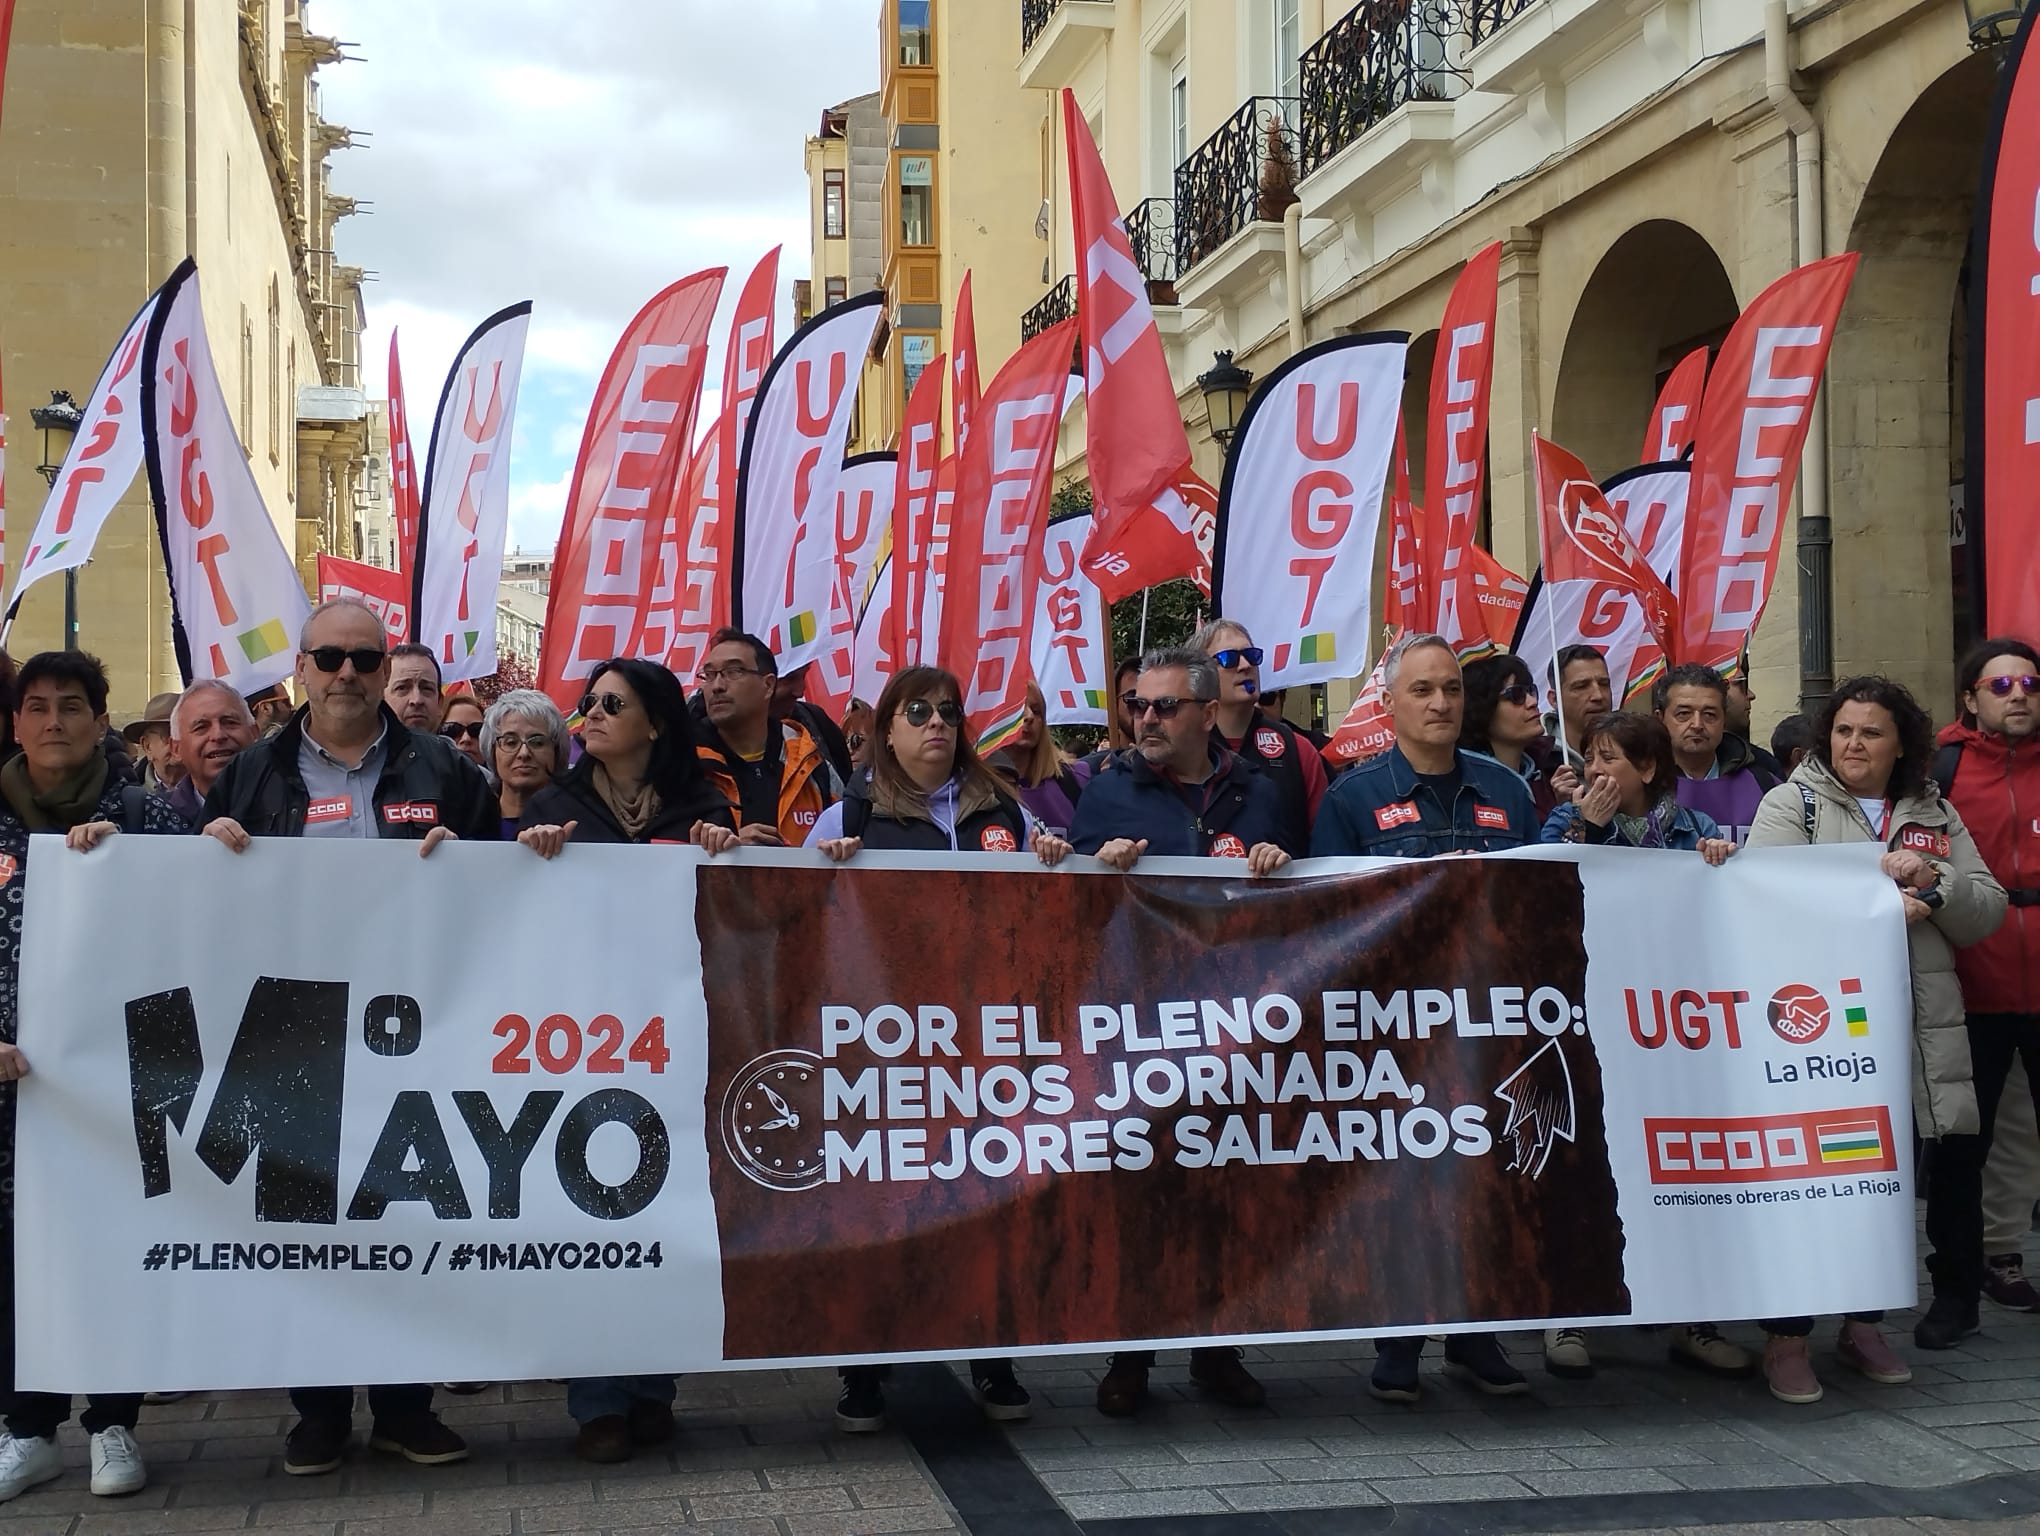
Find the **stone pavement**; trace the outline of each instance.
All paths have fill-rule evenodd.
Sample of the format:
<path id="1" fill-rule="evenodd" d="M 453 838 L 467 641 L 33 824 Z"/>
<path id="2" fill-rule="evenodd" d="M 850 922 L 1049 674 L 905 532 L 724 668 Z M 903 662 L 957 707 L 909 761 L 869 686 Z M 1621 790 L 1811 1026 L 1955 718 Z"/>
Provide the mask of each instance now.
<path id="1" fill-rule="evenodd" d="M 282 1393 L 217 1394 L 145 1409 L 141 1434 L 153 1483 L 133 1500 L 92 1499 L 79 1470 L 0 1509 L 0 1536 L 79 1536 L 259 1529 L 273 1536 L 464 1536 L 670 1530 L 737 1536 L 822 1536 L 963 1530 L 978 1536 L 1331 1536 L 1335 1533 L 1687 1532 L 1862 1536 L 2040 1531 L 2040 1319 L 1985 1306 L 1985 1334 L 1961 1350 L 1924 1356 L 1910 1346 L 1911 1313 L 1893 1315 L 1889 1327 L 1917 1374 L 1911 1387 L 1883 1388 L 1849 1377 L 1833 1360 L 1831 1322 L 1815 1335 L 1827 1400 L 1803 1409 L 1774 1403 L 1757 1383 L 1719 1383 L 1666 1365 L 1661 1334 L 1625 1329 L 1595 1333 L 1598 1378 L 1567 1384 L 1542 1373 L 1531 1334 L 1509 1336 L 1534 1386 L 1529 1399 L 1491 1400 L 1433 1374 L 1416 1408 L 1377 1405 L 1364 1392 L 1373 1350 L 1363 1342 L 1249 1350 L 1272 1398 L 1265 1411 L 1226 1411 L 1194 1392 L 1180 1354 L 1163 1355 L 1151 1408 L 1134 1422 L 1103 1420 L 1091 1404 L 1103 1360 L 1089 1355 L 1022 1363 L 1037 1404 L 1032 1422 L 1001 1431 L 980 1419 L 955 1371 L 936 1366 L 898 1367 L 889 1388 L 894 1422 L 879 1436 L 844 1438 L 833 1429 L 833 1374 L 785 1370 L 683 1379 L 680 1440 L 667 1451 L 606 1470 L 575 1461 L 560 1386 L 533 1382 L 440 1402 L 476 1452 L 461 1466 L 423 1470 L 361 1450 L 336 1477 L 288 1479 L 279 1462 L 290 1407 Z M 83 1441 L 66 1429 L 74 1468 L 83 1468 Z"/>

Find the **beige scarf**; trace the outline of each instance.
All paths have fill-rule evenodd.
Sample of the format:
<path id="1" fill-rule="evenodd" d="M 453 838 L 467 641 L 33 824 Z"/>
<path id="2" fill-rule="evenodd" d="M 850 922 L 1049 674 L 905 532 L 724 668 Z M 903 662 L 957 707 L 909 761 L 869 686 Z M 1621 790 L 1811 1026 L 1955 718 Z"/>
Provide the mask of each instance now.
<path id="1" fill-rule="evenodd" d="M 599 762 L 593 766 L 592 782 L 597 793 L 614 817 L 627 838 L 633 842 L 641 841 L 646 831 L 659 814 L 661 804 L 655 788 L 649 781 L 640 784 L 634 792 L 626 794 Z"/>

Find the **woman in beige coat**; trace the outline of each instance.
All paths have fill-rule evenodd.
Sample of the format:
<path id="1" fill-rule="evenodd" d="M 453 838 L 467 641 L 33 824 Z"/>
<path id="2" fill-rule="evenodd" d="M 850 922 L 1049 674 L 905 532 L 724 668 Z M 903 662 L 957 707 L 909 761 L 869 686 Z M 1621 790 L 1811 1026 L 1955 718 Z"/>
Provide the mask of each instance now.
<path id="1" fill-rule="evenodd" d="M 1913 996 L 1913 1100 L 1919 1134 L 1939 1141 L 1928 1180 L 1927 1217 L 1934 1299 L 1914 1332 L 1921 1348 L 1946 1349 L 1977 1331 L 1982 1257 L 1979 1121 L 1954 950 L 1988 937 L 2002 922 L 2008 900 L 1957 815 L 1928 776 L 1934 736 L 1930 719 L 1904 687 L 1879 676 L 1842 681 L 1816 722 L 1814 747 L 1786 783 L 1767 793 L 1755 817 L 1748 848 L 1875 842 L 1885 847 L 1880 866 L 1901 888 L 1908 930 Z M 1811 1318 L 1768 1321 L 1764 1372 L 1774 1395 L 1787 1402 L 1815 1402 L 1822 1394 L 1806 1351 Z M 1841 1360 L 1875 1381 L 1899 1384 L 1912 1376 L 1878 1330 L 1879 1312 L 1845 1319 L 1837 1346 Z"/>

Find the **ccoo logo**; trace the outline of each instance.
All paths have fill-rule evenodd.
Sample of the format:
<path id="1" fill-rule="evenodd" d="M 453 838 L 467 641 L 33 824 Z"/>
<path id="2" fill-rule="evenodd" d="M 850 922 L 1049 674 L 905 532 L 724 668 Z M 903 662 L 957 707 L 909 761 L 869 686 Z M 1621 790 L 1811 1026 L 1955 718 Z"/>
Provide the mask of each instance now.
<path id="1" fill-rule="evenodd" d="M 1802 1045 L 1811 1044 L 1824 1034 L 1830 1024 L 1830 1006 L 1824 994 L 1812 987 L 1802 984 L 1787 984 L 1774 994 L 1767 1007 L 1767 1015 L 1774 1032 L 1786 1042 Z"/>

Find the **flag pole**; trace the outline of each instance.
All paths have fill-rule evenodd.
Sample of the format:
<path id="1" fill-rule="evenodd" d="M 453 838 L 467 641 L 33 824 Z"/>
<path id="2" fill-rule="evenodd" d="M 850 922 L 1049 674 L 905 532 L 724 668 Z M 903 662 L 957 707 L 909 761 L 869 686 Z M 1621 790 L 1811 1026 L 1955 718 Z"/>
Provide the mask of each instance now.
<path id="1" fill-rule="evenodd" d="M 1559 633 L 1556 621 L 1556 602 L 1551 599 L 1549 576 L 1548 551 L 1545 544 L 1545 520 L 1543 502 L 1543 490 L 1540 477 L 1537 488 L 1538 500 L 1537 524 L 1540 560 L 1538 565 L 1545 578 L 1545 606 L 1549 623 L 1552 652 L 1551 673 L 1559 731 L 1560 765 L 1568 765 L 1570 748 L 1565 722 L 1562 668 L 1558 665 Z M 1533 477 L 1537 460 L 1536 448 L 1541 438 L 1533 428 Z"/>
<path id="2" fill-rule="evenodd" d="M 1150 588 L 1142 588 L 1142 606 L 1137 650 L 1140 655 L 1146 654 L 1146 642 L 1148 625 Z"/>

